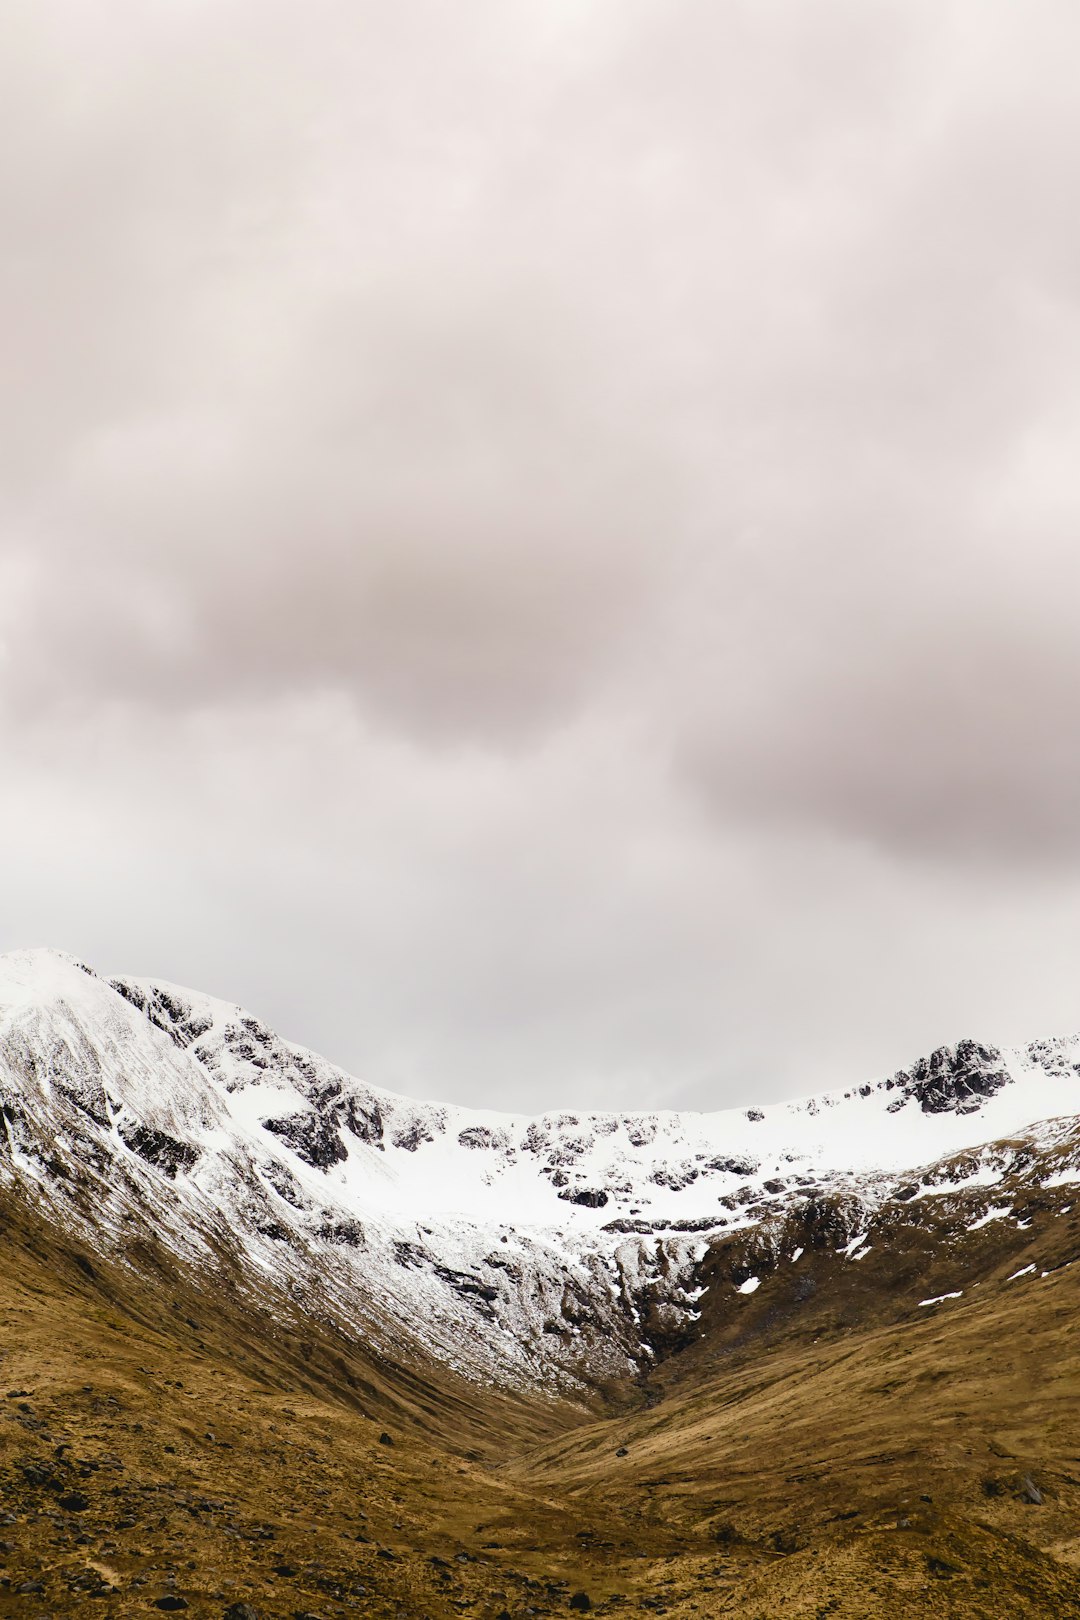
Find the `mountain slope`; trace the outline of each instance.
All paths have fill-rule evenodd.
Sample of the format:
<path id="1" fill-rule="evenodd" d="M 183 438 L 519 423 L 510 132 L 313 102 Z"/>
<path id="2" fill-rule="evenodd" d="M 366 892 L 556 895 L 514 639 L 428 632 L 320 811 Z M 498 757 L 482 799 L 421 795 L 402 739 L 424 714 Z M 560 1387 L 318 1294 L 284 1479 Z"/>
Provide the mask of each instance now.
<path id="1" fill-rule="evenodd" d="M 628 1605 L 664 1613 L 807 1617 L 929 1616 L 1080 1615 L 1080 1358 L 1073 1331 L 1080 1286 L 1080 1048 L 1068 1038 L 1009 1053 L 966 1041 L 873 1085 L 755 1112 L 515 1117 L 410 1101 L 369 1087 L 278 1037 L 241 1009 L 146 980 L 106 980 L 55 952 L 0 958 L 0 1459 L 0 1610 L 129 1616 L 164 1601 L 216 1618 L 246 1602 L 261 1616 L 565 1614 L 576 1591 L 607 1616 Z"/>
<path id="2" fill-rule="evenodd" d="M 105 981 L 58 953 L 28 952 L 0 960 L 0 1173 L 118 1256 L 148 1224 L 180 1258 L 212 1269 L 226 1264 L 255 1294 L 269 1288 L 389 1349 L 406 1344 L 471 1378 L 587 1396 L 601 1384 L 634 1376 L 698 1334 L 706 1286 L 738 1319 L 742 1296 L 798 1249 L 824 1243 L 855 1257 L 860 1233 L 917 1220 L 928 1200 L 962 1188 L 972 1224 L 997 1207 L 998 1189 L 1037 1162 L 1064 1189 L 1080 1161 L 1072 1115 L 1080 1103 L 1080 1041 L 1062 1040 L 1007 1054 L 969 1041 L 873 1085 L 767 1109 L 710 1114 L 556 1114 L 533 1119 L 415 1102 L 372 1088 L 280 1038 L 243 1010 L 178 988 L 134 980 Z"/>
<path id="3" fill-rule="evenodd" d="M 460 1385 L 435 1363 L 404 1373 L 317 1322 L 261 1310 L 161 1251 L 152 1288 L 129 1268 L 88 1253 L 18 1197 L 0 1193 L 0 1499 L 0 1612 L 128 1617 L 183 1603 L 194 1617 L 273 1620 L 304 1616 L 567 1615 L 578 1592 L 606 1619 L 634 1609 L 681 1616 L 863 1620 L 949 1616 L 1034 1620 L 1080 1614 L 1080 1371 L 1073 1330 L 1080 1298 L 1080 1221 L 1073 1215 L 1031 1222 L 1022 1259 L 1037 1268 L 1014 1281 L 988 1276 L 960 1300 L 908 1312 L 903 1321 L 842 1326 L 820 1314 L 809 1337 L 788 1318 L 755 1319 L 745 1344 L 698 1342 L 651 1376 L 637 1409 L 599 1417 L 522 1392 L 511 1400 Z M 762 1289 L 739 1308 L 760 1313 Z"/>

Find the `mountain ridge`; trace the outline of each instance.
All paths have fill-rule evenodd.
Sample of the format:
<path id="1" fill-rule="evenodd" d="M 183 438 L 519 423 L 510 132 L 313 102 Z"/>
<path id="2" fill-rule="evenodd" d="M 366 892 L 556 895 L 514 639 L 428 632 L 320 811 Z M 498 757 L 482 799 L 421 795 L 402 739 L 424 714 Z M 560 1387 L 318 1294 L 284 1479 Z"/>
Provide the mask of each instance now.
<path id="1" fill-rule="evenodd" d="M 207 1620 L 416 1615 L 484 1620 L 636 1608 L 689 1620 L 710 1613 L 793 1620 L 971 1620 L 1080 1614 L 1080 1374 L 1072 1330 L 1080 1304 L 1080 1054 L 1072 1037 L 1008 1051 L 964 1041 L 867 1087 L 749 1113 L 498 1116 L 384 1094 L 283 1040 L 242 1009 L 147 980 L 109 980 L 55 952 L 0 958 L 0 1359 L 9 1388 L 0 1402 L 0 1612 L 40 1599 L 77 1618 L 186 1607 Z"/>
<path id="2" fill-rule="evenodd" d="M 0 957 L 0 1104 L 5 1130 L 0 1175 L 22 1177 L 63 1215 L 95 1230 L 97 1243 L 123 1249 L 124 1231 L 152 1218 L 191 1264 L 213 1265 L 223 1248 L 252 1287 L 276 1286 L 389 1345 L 407 1341 L 476 1379 L 587 1394 L 598 1382 L 631 1378 L 692 1338 L 701 1310 L 703 1266 L 719 1242 L 745 1250 L 730 1277 L 733 1306 L 824 1220 L 841 1253 L 884 1207 L 962 1191 L 982 1199 L 973 1222 L 994 1207 L 990 1195 L 1035 1150 L 1064 1184 L 1080 1163 L 1072 1118 L 1080 1107 L 1080 1041 L 1070 1036 L 1007 1052 L 968 1039 L 875 1083 L 759 1109 L 520 1115 L 414 1101 L 369 1085 L 280 1037 L 243 1008 L 174 986 L 137 978 L 101 978 L 75 958 L 43 950 Z M 89 1211 L 69 1195 L 88 1180 L 95 1190 Z"/>

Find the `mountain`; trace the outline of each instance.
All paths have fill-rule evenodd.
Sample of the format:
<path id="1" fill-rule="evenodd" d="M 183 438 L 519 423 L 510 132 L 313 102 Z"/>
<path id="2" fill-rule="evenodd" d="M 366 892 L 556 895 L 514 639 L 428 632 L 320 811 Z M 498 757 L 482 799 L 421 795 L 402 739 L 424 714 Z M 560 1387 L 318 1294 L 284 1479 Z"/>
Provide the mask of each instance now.
<path id="1" fill-rule="evenodd" d="M 243 1009 L 168 984 L 103 976 L 57 952 L 0 957 L 0 1183 L 8 1396 L 0 1476 L 17 1511 L 5 1554 L 32 1572 L 0 1593 L 118 1615 L 168 1600 L 219 1616 L 235 1601 L 278 1612 L 545 1613 L 577 1605 L 756 1614 L 878 1614 L 902 1587 L 909 1613 L 1080 1613 L 1077 1359 L 1068 1331 L 1080 1244 L 1080 1038 L 1061 1038 L 1010 1051 L 966 1039 L 877 1082 L 773 1107 L 709 1113 L 507 1115 L 410 1100 L 367 1085 L 279 1036 Z M 300 1502 L 337 1559 L 281 1556 L 292 1578 L 250 1564 L 249 1547 L 282 1538 Z M 127 1532 L 138 1529 L 165 1590 L 145 1596 Z M 121 1512 L 97 1518 L 107 1434 Z M 165 1530 L 182 1512 L 195 1559 L 180 1560 Z M 146 1504 L 157 1492 L 166 1511 L 150 1537 Z M 186 1421 L 193 1388 L 206 1428 Z M 243 1496 L 262 1504 L 244 1531 Z M 214 1541 L 214 1514 L 234 1525 Z M 77 1383 L 93 1364 L 89 1401 Z"/>

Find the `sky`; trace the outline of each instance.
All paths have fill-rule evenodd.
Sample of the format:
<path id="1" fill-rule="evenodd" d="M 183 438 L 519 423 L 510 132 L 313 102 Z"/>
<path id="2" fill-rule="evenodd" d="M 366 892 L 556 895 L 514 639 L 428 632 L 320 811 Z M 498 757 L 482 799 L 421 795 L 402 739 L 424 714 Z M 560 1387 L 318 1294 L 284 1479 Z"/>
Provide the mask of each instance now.
<path id="1" fill-rule="evenodd" d="M 711 1107 L 773 1100 L 882 1075 L 964 1034 L 1012 1043 L 1080 1027 L 1080 102 L 1080 9 L 1061 0 L 318 0 L 11 0 L 0 61 L 3 343 L 0 406 L 0 949 L 50 943 L 109 971 L 157 976 L 233 999 L 374 1083 L 416 1095 L 508 1109 Z"/>

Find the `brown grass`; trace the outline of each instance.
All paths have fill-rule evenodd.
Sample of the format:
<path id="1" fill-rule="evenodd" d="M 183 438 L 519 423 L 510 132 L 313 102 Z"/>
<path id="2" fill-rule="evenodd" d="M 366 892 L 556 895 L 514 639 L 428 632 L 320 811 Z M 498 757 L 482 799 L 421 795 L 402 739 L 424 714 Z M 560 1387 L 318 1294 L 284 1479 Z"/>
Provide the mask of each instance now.
<path id="1" fill-rule="evenodd" d="M 643 1384 L 625 1387 L 602 1418 L 569 1405 L 492 1395 L 421 1363 L 393 1365 L 276 1302 L 260 1313 L 236 1289 L 187 1277 L 163 1255 L 147 1254 L 138 1273 L 83 1255 L 12 1199 L 0 1207 L 0 1507 L 5 1515 L 0 1611 L 29 1615 L 120 1616 L 155 1613 L 158 1598 L 180 1595 L 193 1616 L 219 1616 L 239 1601 L 266 1617 L 360 1615 L 423 1617 L 567 1614 L 575 1591 L 602 1610 L 815 1620 L 819 1617 L 1080 1616 L 1080 1359 L 1075 1328 L 1080 1297 L 1080 1225 L 1048 1208 L 1024 1233 L 987 1228 L 958 1249 L 942 1239 L 948 1208 L 854 1266 L 825 1249 L 773 1274 L 753 1297 L 736 1296 L 727 1279 L 741 1238 L 716 1246 L 698 1339 Z M 916 1299 L 963 1285 L 963 1299 L 920 1310 Z M 1050 1276 L 1003 1280 L 1031 1257 Z"/>

